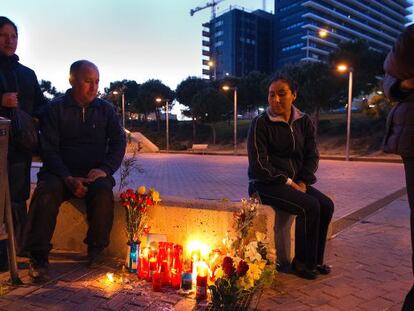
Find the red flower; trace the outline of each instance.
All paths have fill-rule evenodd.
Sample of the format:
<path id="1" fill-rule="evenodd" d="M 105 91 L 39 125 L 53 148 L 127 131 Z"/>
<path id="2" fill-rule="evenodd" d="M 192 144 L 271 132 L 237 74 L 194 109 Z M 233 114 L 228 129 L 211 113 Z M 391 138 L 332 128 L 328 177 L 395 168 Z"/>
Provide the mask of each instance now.
<path id="1" fill-rule="evenodd" d="M 242 276 L 246 275 L 247 271 L 249 270 L 249 266 L 248 265 L 245 261 L 241 260 L 238 265 L 237 270 L 236 270 L 238 275 L 242 277 Z"/>
<path id="2" fill-rule="evenodd" d="M 229 277 L 231 277 L 235 271 L 235 269 L 233 265 L 233 259 L 230 257 L 227 256 L 223 259 L 222 268 L 225 274 Z"/>

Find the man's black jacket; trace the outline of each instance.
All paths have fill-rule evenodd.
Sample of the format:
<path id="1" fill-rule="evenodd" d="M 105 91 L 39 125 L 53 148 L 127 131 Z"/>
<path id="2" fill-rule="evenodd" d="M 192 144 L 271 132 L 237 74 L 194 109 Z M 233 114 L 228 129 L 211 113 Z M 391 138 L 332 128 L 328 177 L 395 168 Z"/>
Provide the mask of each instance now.
<path id="1" fill-rule="evenodd" d="M 41 135 L 41 154 L 44 164 L 39 177 L 45 172 L 59 176 L 63 178 L 69 176 L 86 176 L 91 169 L 98 168 L 106 172 L 108 176 L 112 175 L 119 167 L 125 154 L 126 138 L 117 116 L 111 104 L 101 99 L 97 98 L 85 108 L 80 107 L 74 100 L 70 89 L 61 97 L 51 103 L 42 117 L 40 125 Z"/>

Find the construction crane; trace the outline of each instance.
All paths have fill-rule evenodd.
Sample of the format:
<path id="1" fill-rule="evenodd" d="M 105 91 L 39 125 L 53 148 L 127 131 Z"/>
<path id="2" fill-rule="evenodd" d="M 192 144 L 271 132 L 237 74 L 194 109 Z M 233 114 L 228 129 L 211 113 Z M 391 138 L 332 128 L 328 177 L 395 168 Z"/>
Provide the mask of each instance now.
<path id="1" fill-rule="evenodd" d="M 212 0 L 212 1 L 207 3 L 203 6 L 199 6 L 195 8 L 190 10 L 190 15 L 192 16 L 197 12 L 206 8 L 211 7 L 212 9 L 212 15 L 211 20 L 214 20 L 216 16 L 216 5 L 225 0 Z"/>

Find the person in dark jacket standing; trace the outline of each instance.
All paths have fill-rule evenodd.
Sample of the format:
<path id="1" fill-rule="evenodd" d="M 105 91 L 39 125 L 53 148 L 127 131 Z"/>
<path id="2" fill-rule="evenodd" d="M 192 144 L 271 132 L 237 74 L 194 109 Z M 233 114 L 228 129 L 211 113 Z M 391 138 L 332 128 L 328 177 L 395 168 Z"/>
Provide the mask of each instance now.
<path id="1" fill-rule="evenodd" d="M 318 274 L 329 274 L 332 268 L 324 263 L 324 254 L 327 232 L 334 210 L 334 204 L 330 199 L 312 186 L 316 181 L 315 172 L 318 166 L 319 156 L 316 145 L 314 127 L 309 117 L 297 109 L 293 104 L 297 94 L 293 83 L 285 77 L 277 77 L 271 81 L 268 91 L 268 106 L 267 110 L 253 119 L 249 130 L 247 147 L 249 163 L 248 173 L 249 179 L 249 195 L 258 195 L 263 203 L 270 205 L 274 208 L 283 210 L 291 214 L 296 215 L 295 256 L 292 263 L 292 271 L 300 277 L 308 279 L 315 279 Z"/>
<path id="2" fill-rule="evenodd" d="M 388 55 L 384 63 L 384 69 L 386 74 L 383 81 L 384 93 L 393 101 L 397 101 L 398 105 L 391 111 L 387 121 L 387 126 L 384 144 L 384 151 L 399 154 L 402 158 L 404 165 L 409 206 L 410 208 L 410 219 L 412 252 L 414 249 L 414 56 L 414 23 L 406 28 L 398 38 L 392 50 Z M 403 306 L 403 310 L 414 310 L 414 284 L 407 295 Z M 414 252 L 412 256 L 413 274 L 414 272 Z"/>
<path id="3" fill-rule="evenodd" d="M 11 119 L 16 109 L 20 109 L 33 117 L 38 118 L 46 102 L 40 89 L 35 73 L 30 68 L 26 67 L 19 63 L 19 58 L 15 53 L 17 48 L 18 38 L 18 33 L 16 25 L 6 17 L 0 15 L 0 116 Z M 30 193 L 30 171 L 32 158 L 32 154 L 26 151 L 20 150 L 14 145 L 11 142 L 8 147 L 8 171 L 11 201 L 17 252 L 21 254 L 22 248 L 22 241 L 27 212 L 26 201 L 29 197 Z M 7 248 L 4 240 L 0 242 L 0 270 L 7 269 Z"/>
<path id="4" fill-rule="evenodd" d="M 25 236 L 25 249 L 30 253 L 31 263 L 29 274 L 36 281 L 44 281 L 47 277 L 48 255 L 52 247 L 50 243 L 55 228 L 59 205 L 65 200 L 73 196 L 84 199 L 87 206 L 87 216 L 89 227 L 85 241 L 88 247 L 88 265 L 92 267 L 102 259 L 102 250 L 109 245 L 109 237 L 112 226 L 113 218 L 114 201 L 112 189 L 116 183 L 112 176 L 119 167 L 125 154 L 126 142 L 125 133 L 111 104 L 97 97 L 99 81 L 99 73 L 97 67 L 91 62 L 82 59 L 72 64 L 70 70 L 70 83 L 72 88 L 68 90 L 64 96 L 57 99 L 49 105 L 40 122 L 41 140 L 41 156 L 43 160 L 43 165 L 38 175 L 38 184 L 33 195 L 29 210 L 27 229 Z"/>

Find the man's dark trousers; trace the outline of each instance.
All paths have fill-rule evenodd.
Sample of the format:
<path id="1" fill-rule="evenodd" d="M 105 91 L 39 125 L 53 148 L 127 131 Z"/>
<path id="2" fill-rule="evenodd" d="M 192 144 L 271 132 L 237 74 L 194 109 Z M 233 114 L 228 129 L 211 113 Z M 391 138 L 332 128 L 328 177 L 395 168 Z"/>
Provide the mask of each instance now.
<path id="1" fill-rule="evenodd" d="M 50 242 L 52 238 L 55 228 L 60 204 L 73 196 L 70 191 L 64 183 L 62 178 L 49 174 L 41 177 L 35 190 L 32 199 L 29 209 L 28 220 L 25 235 L 25 250 L 29 251 L 33 258 L 39 260 L 47 260 L 47 256 L 52 247 Z M 115 183 L 112 176 L 109 177 L 99 178 L 87 186 L 88 190 L 84 199 L 87 207 L 87 217 L 89 226 L 87 235 L 84 241 L 88 246 L 88 249 L 96 249 L 101 250 L 109 245 L 109 238 L 112 226 L 114 211 L 114 199 L 112 189 Z"/>
<path id="2" fill-rule="evenodd" d="M 410 230 L 411 234 L 412 256 L 412 271 L 414 275 L 414 157 L 403 157 L 404 168 L 405 170 L 406 183 L 408 198 L 410 209 Z M 414 310 L 414 285 L 408 293 L 405 299 L 402 310 L 407 311 Z"/>

